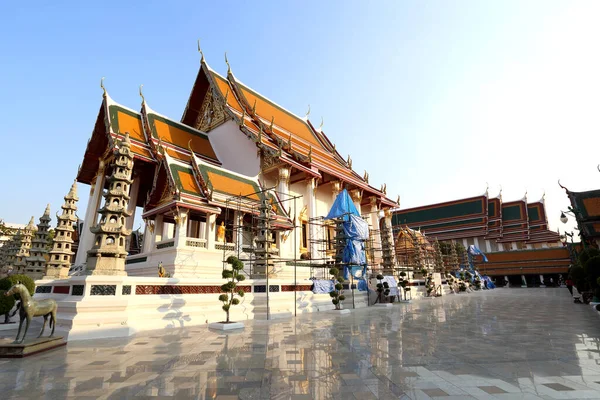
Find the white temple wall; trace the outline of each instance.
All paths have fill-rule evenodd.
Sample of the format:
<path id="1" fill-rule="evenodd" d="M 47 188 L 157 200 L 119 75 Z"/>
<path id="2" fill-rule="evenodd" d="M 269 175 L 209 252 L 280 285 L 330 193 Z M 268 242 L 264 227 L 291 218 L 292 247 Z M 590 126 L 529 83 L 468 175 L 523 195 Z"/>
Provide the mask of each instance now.
<path id="1" fill-rule="evenodd" d="M 256 144 L 254 143 L 240 132 L 239 127 L 234 121 L 228 121 L 209 132 L 208 137 L 218 158 L 222 163 L 223 168 L 242 174 L 250 176 L 256 176 L 260 171 L 260 161 L 257 155 Z"/>

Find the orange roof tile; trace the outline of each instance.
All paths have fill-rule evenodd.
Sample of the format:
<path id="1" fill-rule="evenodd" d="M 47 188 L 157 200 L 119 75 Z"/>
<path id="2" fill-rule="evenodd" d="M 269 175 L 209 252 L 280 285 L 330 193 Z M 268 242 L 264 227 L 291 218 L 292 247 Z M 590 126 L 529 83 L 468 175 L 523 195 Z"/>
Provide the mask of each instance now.
<path id="1" fill-rule="evenodd" d="M 219 174 L 212 171 L 206 171 L 214 190 L 222 193 L 234 195 L 243 195 L 258 201 L 260 199 L 256 193 L 257 189 L 249 183 L 244 181 Z"/>
<path id="2" fill-rule="evenodd" d="M 129 132 L 131 138 L 136 139 L 140 141 L 145 143 L 146 139 L 143 133 L 142 126 L 141 116 L 139 114 L 134 116 L 129 113 L 122 110 L 116 110 L 115 115 L 116 119 L 112 121 L 114 128 L 118 130 L 118 131 L 114 133 L 123 133 Z"/>
<path id="3" fill-rule="evenodd" d="M 160 139 L 187 150 L 190 139 L 194 152 L 203 156 L 214 160 L 218 160 L 213 148 L 207 136 L 199 131 L 194 130 L 186 126 L 164 118 L 155 114 L 149 113 L 148 118 L 149 124 L 153 135 L 156 139 Z M 176 156 L 179 158 L 182 156 Z"/>
<path id="4" fill-rule="evenodd" d="M 227 104 L 234 109 L 240 113 L 244 112 L 243 111 L 241 106 L 235 97 L 233 91 L 230 87 L 229 83 L 222 77 L 216 73 L 211 71 L 212 76 L 217 85 L 218 88 L 223 97 L 229 92 L 227 96 Z"/>

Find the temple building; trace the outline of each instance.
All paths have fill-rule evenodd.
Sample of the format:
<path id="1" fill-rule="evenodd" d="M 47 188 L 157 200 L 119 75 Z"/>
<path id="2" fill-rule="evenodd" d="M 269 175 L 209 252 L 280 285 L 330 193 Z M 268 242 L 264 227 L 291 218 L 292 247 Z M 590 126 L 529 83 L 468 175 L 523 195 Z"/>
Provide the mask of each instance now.
<path id="1" fill-rule="evenodd" d="M 252 277 L 293 277 L 294 259 L 312 264 L 324 264 L 334 256 L 326 243 L 334 229 L 320 220 L 329 210 L 337 194 L 344 188 L 348 190 L 357 208 L 373 228 L 376 258 L 380 266 L 392 263 L 392 244 L 383 251 L 379 227 L 392 230 L 390 209 L 398 204 L 386 197 L 385 185 L 378 189 L 368 184 L 368 176 L 361 177 L 352 168 L 352 160 L 341 156 L 320 127 L 315 127 L 308 117 L 299 117 L 240 82 L 229 68 L 225 77 L 210 68 L 202 55 L 201 64 L 180 122 L 153 111 L 141 92 L 141 107 L 137 110 L 116 103 L 104 89 L 102 104 L 77 177 L 78 182 L 90 185 L 90 194 L 74 266 L 86 266 L 88 273 L 96 268 L 93 258 L 103 246 L 97 240 L 124 240 L 119 255 L 129 254 L 124 260 L 126 274 L 130 276 L 155 276 L 160 263 L 172 277 L 220 278 L 223 260 L 231 254 L 245 260 Z M 114 160 L 125 139 L 128 143 L 132 159 L 131 176 L 118 180 Z M 119 211 L 99 207 L 103 196 L 119 203 Z M 146 226 L 143 234 L 129 235 L 136 219 Z M 311 273 L 309 268 L 303 268 L 300 272 L 305 279 Z M 115 190 L 115 181 L 124 186 Z M 117 220 L 110 226 L 110 217 Z"/>
<path id="2" fill-rule="evenodd" d="M 600 247 L 600 190 L 595 190 L 580 192 L 574 192 L 561 185 L 568 197 L 570 202 L 570 206 L 568 211 L 562 211 L 561 220 L 566 223 L 568 219 L 567 214 L 575 218 L 579 231 L 580 237 L 587 245 L 591 245 L 597 248 Z"/>
<path id="3" fill-rule="evenodd" d="M 515 276 L 510 279 L 520 284 L 522 274 L 528 279 L 528 284 L 542 281 L 539 275 L 550 274 L 566 274 L 570 263 L 568 251 L 562 246 L 559 234 L 548 229 L 544 198 L 534 202 L 529 202 L 526 194 L 522 199 L 504 202 L 500 193 L 495 197 L 490 197 L 487 191 L 484 195 L 463 199 L 395 211 L 392 219 L 395 231 L 400 232 L 408 228 L 417 230 L 432 239 L 462 243 L 465 248 L 473 244 L 487 255 L 488 263 L 483 263 L 479 257 L 475 261 L 481 271 L 491 276 Z"/>

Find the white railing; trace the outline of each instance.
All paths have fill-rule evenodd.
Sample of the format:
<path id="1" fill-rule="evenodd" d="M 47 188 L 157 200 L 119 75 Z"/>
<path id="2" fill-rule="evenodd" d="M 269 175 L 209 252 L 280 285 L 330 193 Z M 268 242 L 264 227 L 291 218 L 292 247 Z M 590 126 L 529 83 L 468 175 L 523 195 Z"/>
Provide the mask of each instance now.
<path id="1" fill-rule="evenodd" d="M 215 244 L 215 249 L 218 250 L 227 250 L 231 251 L 235 250 L 235 244 L 233 243 L 224 243 L 220 242 Z"/>
<path id="2" fill-rule="evenodd" d="M 192 238 L 186 238 L 186 243 L 185 241 L 186 246 L 190 247 L 199 248 L 207 248 L 207 241 L 206 239 Z"/>

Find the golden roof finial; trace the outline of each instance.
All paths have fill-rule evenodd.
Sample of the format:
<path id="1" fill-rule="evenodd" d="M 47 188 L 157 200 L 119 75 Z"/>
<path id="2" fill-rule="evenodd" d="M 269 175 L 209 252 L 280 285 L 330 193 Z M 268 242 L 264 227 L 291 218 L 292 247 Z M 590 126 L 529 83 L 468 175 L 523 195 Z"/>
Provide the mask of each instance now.
<path id="1" fill-rule="evenodd" d="M 247 110 L 243 109 L 243 112 L 241 117 L 240 126 L 243 127 L 245 123 L 246 111 Z"/>
<path id="2" fill-rule="evenodd" d="M 311 109 L 310 108 L 310 103 L 308 106 L 308 109 L 305 115 L 305 117 L 307 120 L 310 114 Z"/>
<path id="3" fill-rule="evenodd" d="M 200 44 L 200 39 L 198 39 L 197 42 L 198 52 L 200 53 L 201 57 L 201 63 L 204 63 L 205 59 L 204 60 L 204 55 L 201 49 Z"/>
<path id="4" fill-rule="evenodd" d="M 365 169 L 364 171 L 363 180 L 367 183 L 369 183 L 369 175 Z"/>
<path id="5" fill-rule="evenodd" d="M 351 169 L 352 167 L 352 160 L 350 156 L 351 155 L 348 155 L 347 162 L 349 168 Z"/>
<path id="6" fill-rule="evenodd" d="M 225 61 L 227 65 L 228 69 L 227 73 L 230 74 L 231 74 L 231 70 L 229 62 L 227 56 L 227 52 L 225 52 Z"/>
<path id="7" fill-rule="evenodd" d="M 229 92 L 229 88 L 228 88 L 224 97 L 224 105 L 227 105 L 228 98 Z"/>
<path id="8" fill-rule="evenodd" d="M 144 85 L 142 83 L 139 87 L 139 94 L 142 99 L 142 103 L 145 103 L 145 100 L 142 89 Z"/>
<path id="9" fill-rule="evenodd" d="M 254 103 L 252 109 L 252 115 L 255 115 L 256 113 L 256 107 L 257 101 L 255 98 Z"/>
<path id="10" fill-rule="evenodd" d="M 319 126 L 319 130 L 322 131 L 322 128 L 324 124 L 324 120 L 322 116 L 321 119 L 321 121 Z"/>
<path id="11" fill-rule="evenodd" d="M 398 195 L 397 198 L 396 202 L 398 205 L 399 207 L 400 203 L 400 195 Z"/>
<path id="12" fill-rule="evenodd" d="M 105 78 L 106 77 L 102 77 L 101 80 L 100 88 L 101 87 L 103 91 L 103 97 L 106 97 L 107 96 L 107 92 L 103 83 Z"/>
<path id="13" fill-rule="evenodd" d="M 194 152 L 191 145 L 192 141 L 191 138 L 188 142 L 187 146 L 189 151 L 193 154 L 191 155 L 194 155 Z"/>
<path id="14" fill-rule="evenodd" d="M 274 116 L 272 116 L 272 117 L 269 129 L 272 133 L 273 132 L 274 120 Z"/>

